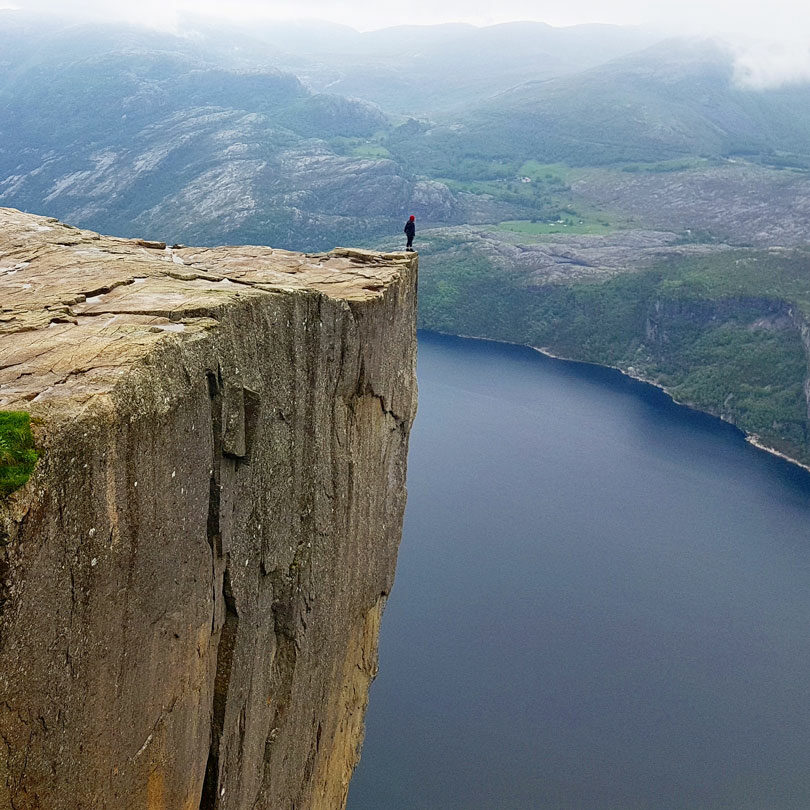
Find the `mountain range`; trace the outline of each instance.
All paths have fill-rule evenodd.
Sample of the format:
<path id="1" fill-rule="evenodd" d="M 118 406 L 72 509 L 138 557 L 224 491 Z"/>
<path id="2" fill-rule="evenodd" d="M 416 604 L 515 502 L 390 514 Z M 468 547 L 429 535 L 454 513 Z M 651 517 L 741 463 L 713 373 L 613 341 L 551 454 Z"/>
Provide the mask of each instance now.
<path id="1" fill-rule="evenodd" d="M 103 232 L 175 243 L 254 243 L 307 251 L 347 244 L 401 250 L 403 220 L 414 213 L 421 261 L 420 318 L 424 327 L 544 346 L 557 354 L 617 366 L 662 385 L 683 401 L 724 417 L 795 459 L 810 463 L 810 413 L 807 375 L 810 272 L 806 248 L 810 231 L 810 84 L 797 82 L 766 88 L 746 85 L 732 48 L 710 40 L 665 39 L 647 30 L 602 25 L 558 28 L 532 22 L 479 28 L 462 25 L 396 28 L 364 33 L 331 24 L 214 25 L 202 18 L 187 18 L 174 33 L 121 25 L 93 25 L 0 10 L 0 204 L 40 213 Z"/>
<path id="2" fill-rule="evenodd" d="M 46 213 L 107 232 L 198 242 L 260 242 L 307 249 L 330 247 L 336 242 L 373 242 L 399 230 L 402 218 L 412 212 L 426 226 L 498 223 L 511 220 L 554 220 L 596 209 L 644 227 L 657 206 L 638 212 L 619 195 L 607 205 L 575 180 L 569 169 L 596 168 L 613 173 L 612 187 L 624 188 L 635 170 L 680 177 L 706 168 L 720 186 L 734 187 L 756 165 L 763 190 L 783 185 L 786 170 L 802 172 L 793 181 L 803 188 L 810 141 L 810 87 L 800 85 L 761 91 L 740 88 L 734 78 L 733 55 L 714 43 L 658 40 L 649 32 L 612 26 L 577 26 L 560 30 L 536 22 L 483 28 L 455 25 L 359 33 L 343 26 L 278 24 L 252 28 L 218 27 L 193 19 L 182 35 L 118 25 L 75 25 L 4 10 L 0 15 L 3 78 L 0 87 L 0 204 Z M 681 206 L 695 211 L 683 227 L 696 229 L 705 207 L 697 196 Z M 567 166 L 561 177 L 538 170 L 550 163 Z"/>

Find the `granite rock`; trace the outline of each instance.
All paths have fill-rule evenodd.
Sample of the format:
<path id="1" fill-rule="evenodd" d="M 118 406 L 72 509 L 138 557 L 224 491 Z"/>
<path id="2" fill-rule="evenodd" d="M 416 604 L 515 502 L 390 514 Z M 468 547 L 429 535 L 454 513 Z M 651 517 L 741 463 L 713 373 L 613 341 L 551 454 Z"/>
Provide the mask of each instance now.
<path id="1" fill-rule="evenodd" d="M 0 507 L 0 808 L 64 810 L 143 808 L 153 810 L 343 808 L 361 740 L 367 688 L 376 671 L 376 641 L 381 613 L 392 584 L 404 506 L 407 442 L 416 404 L 415 371 L 416 258 L 341 249 L 306 256 L 264 247 L 180 248 L 103 236 L 9 209 L 0 209 L 0 409 L 29 411 L 42 455 L 32 478 Z"/>

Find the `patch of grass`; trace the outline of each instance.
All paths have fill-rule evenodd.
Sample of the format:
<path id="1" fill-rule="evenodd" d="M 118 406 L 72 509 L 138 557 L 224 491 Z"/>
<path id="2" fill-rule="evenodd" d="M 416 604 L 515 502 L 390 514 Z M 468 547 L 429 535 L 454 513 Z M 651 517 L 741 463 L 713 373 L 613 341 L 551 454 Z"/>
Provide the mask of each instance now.
<path id="1" fill-rule="evenodd" d="M 528 160 L 522 164 L 518 171 L 519 175 L 528 177 L 534 180 L 540 181 L 541 180 L 553 184 L 566 185 L 572 173 L 571 167 L 561 163 L 551 164 L 547 164 L 534 160 Z"/>
<path id="2" fill-rule="evenodd" d="M 0 498 L 3 498 L 26 483 L 32 473 L 38 458 L 30 425 L 29 413 L 9 411 L 0 413 Z"/>
<path id="3" fill-rule="evenodd" d="M 367 142 L 359 144 L 352 149 L 350 154 L 354 157 L 375 159 L 380 158 L 390 158 L 391 154 L 388 149 L 381 145 L 376 143 Z"/>
<path id="4" fill-rule="evenodd" d="M 383 138 L 380 134 L 365 138 L 361 137 L 336 136 L 326 139 L 329 146 L 335 153 L 342 156 L 371 159 L 391 158 L 391 153 L 382 143 Z"/>
<path id="5" fill-rule="evenodd" d="M 485 196 L 511 206 L 515 209 L 517 215 L 523 214 L 535 221 L 553 221 L 569 218 L 576 220 L 583 218 L 581 212 L 574 208 L 570 188 L 557 176 L 532 176 L 518 172 L 518 167 L 511 167 L 508 176 L 496 179 L 461 179 L 457 177 L 446 175 L 436 178 L 453 191 Z"/>

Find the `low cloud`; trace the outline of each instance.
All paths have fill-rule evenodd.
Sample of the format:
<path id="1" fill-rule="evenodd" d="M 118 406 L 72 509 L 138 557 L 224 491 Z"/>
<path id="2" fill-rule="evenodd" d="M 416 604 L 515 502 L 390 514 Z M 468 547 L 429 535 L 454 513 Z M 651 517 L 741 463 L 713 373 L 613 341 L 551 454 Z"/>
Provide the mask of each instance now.
<path id="1" fill-rule="evenodd" d="M 805 0 L 770 0 L 766 3 L 735 0 L 681 0 L 676 4 L 660 0 L 571 0 L 563 5 L 556 0 L 501 0 L 498 5 L 486 0 L 362 0 L 164 0 L 0 0 L 0 8 L 16 7 L 24 11 L 45 13 L 71 21 L 126 22 L 181 33 L 189 16 L 220 17 L 232 22 L 274 19 L 322 19 L 345 24 L 363 30 L 405 23 L 427 24 L 454 21 L 482 24 L 524 19 L 541 20 L 556 25 L 596 22 L 650 26 L 663 36 L 686 35 L 735 39 L 735 72 L 738 85 L 762 89 L 810 80 L 810 4 Z M 755 43 L 754 38 L 774 41 Z"/>
<path id="2" fill-rule="evenodd" d="M 810 83 L 810 43 L 806 41 L 783 41 L 757 42 L 733 45 L 735 59 L 734 63 L 735 79 L 738 85 L 746 88 L 762 90 L 771 89 L 785 85 Z"/>
<path id="3" fill-rule="evenodd" d="M 174 0 L 167 2 L 160 0 L 138 0 L 138 2 L 119 2 L 112 6 L 105 0 L 66 0 L 60 3 L 49 0 L 17 0 L 13 3 L 9 0 L 0 0 L 0 8 L 12 8 L 29 14 L 42 15 L 67 22 L 86 22 L 109 23 L 122 22 L 134 25 L 143 25 L 154 28 L 176 30 L 179 18 L 177 4 Z"/>

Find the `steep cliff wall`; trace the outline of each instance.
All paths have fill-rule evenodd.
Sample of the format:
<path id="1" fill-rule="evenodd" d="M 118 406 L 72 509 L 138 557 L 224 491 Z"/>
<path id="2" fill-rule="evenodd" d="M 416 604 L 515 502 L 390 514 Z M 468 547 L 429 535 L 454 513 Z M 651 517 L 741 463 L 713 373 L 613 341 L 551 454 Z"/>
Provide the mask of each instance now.
<path id="1" fill-rule="evenodd" d="M 810 324 L 805 316 L 795 308 L 791 308 L 790 315 L 801 336 L 807 360 L 807 371 L 804 382 L 804 389 L 807 406 L 808 423 L 810 424 Z"/>
<path id="2" fill-rule="evenodd" d="M 392 581 L 404 507 L 407 440 L 415 408 L 415 260 L 406 254 L 379 255 L 345 250 L 305 256 L 263 248 L 184 249 L 110 238 L 0 208 L 0 409 L 30 411 L 42 456 L 30 481 L 0 508 L 0 808 L 185 810 L 342 808 L 361 739 L 367 688 L 375 670 L 377 627 Z"/>

